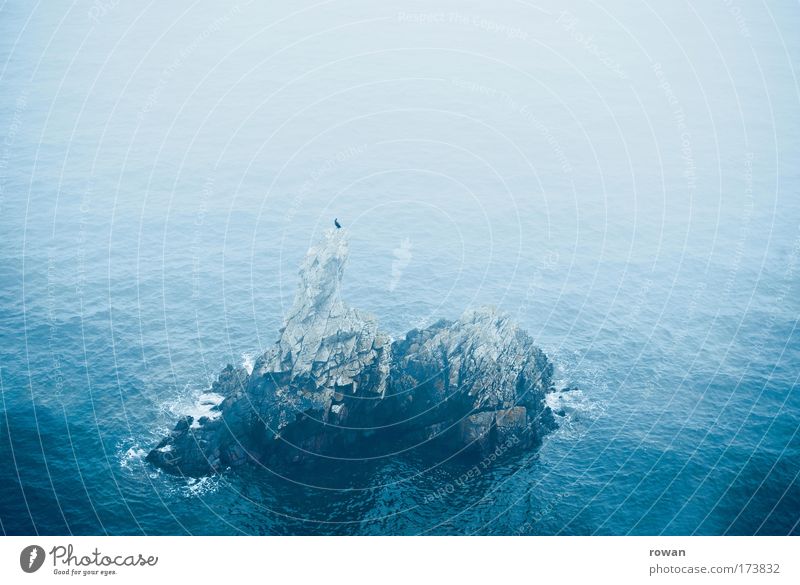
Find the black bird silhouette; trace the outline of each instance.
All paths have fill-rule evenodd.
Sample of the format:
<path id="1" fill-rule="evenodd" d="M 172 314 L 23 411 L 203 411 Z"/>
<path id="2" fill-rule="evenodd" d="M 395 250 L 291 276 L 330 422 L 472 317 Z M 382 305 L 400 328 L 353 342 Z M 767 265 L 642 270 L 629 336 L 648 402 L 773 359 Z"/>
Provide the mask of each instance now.
<path id="1" fill-rule="evenodd" d="M 337 218 L 335 218 L 334 221 L 335 226 L 338 230 L 339 229 L 342 227 L 340 223 L 339 223 Z"/>

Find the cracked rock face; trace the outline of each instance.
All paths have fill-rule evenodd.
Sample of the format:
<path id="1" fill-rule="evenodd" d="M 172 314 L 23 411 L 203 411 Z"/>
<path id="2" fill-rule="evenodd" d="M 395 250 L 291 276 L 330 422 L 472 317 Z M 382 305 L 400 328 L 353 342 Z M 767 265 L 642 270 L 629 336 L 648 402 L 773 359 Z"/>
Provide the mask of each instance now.
<path id="1" fill-rule="evenodd" d="M 375 318 L 345 305 L 340 294 L 342 277 L 348 254 L 348 245 L 344 230 L 329 230 L 321 243 L 310 249 L 300 270 L 300 279 L 293 306 L 288 316 L 277 345 L 278 352 L 263 362 L 261 373 L 290 371 L 295 379 L 305 378 L 317 388 L 348 388 L 355 394 L 363 384 L 363 391 L 380 394 L 384 393 L 389 371 L 389 336 L 379 332 Z M 365 373 L 376 374 L 365 377 Z"/>
<path id="2" fill-rule="evenodd" d="M 250 461 L 268 465 L 296 464 L 324 457 L 384 456 L 407 450 L 487 451 L 502 441 L 533 447 L 556 423 L 543 398 L 551 389 L 552 365 L 530 337 L 504 315 L 492 309 L 470 310 L 455 322 L 441 321 L 425 329 L 414 329 L 395 342 L 378 329 L 376 318 L 345 305 L 339 292 L 348 254 L 346 230 L 330 230 L 308 253 L 300 270 L 298 289 L 277 343 L 255 361 L 252 373 L 228 365 L 213 385 L 212 392 L 225 398 L 200 420 L 185 416 L 149 454 L 146 460 L 170 473 L 198 476 Z"/>

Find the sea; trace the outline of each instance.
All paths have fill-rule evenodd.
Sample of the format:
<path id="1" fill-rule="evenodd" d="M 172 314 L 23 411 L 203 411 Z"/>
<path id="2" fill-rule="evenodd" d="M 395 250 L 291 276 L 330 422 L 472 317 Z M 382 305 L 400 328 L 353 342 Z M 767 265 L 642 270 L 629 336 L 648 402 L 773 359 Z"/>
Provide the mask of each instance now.
<path id="1" fill-rule="evenodd" d="M 390 4 L 356 0 L 253 2 L 83 0 L 58 4 L 10 0 L 0 3 L 0 533 L 21 535 L 395 535 L 800 535 L 800 145 L 800 7 L 792 1 L 703 3 L 404 0 Z M 558 391 L 549 397 L 560 426 L 537 449 L 501 451 L 488 461 L 394 456 L 371 461 L 350 477 L 324 462 L 303 472 L 243 468 L 201 478 L 170 477 L 143 460 L 181 415 L 209 408 L 211 383 L 226 364 L 249 365 L 275 342 L 296 290 L 298 264 L 336 217 L 350 234 L 350 256 L 342 289 L 347 303 L 375 315 L 383 329 L 399 340 L 406 331 L 489 304 L 511 315 L 552 359 Z"/>

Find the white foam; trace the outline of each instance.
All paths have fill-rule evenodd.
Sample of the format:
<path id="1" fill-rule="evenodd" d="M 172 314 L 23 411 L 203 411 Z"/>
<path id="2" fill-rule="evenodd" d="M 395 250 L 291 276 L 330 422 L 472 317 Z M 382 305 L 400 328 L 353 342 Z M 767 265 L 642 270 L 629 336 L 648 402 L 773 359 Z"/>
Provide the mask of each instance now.
<path id="1" fill-rule="evenodd" d="M 579 389 L 565 390 L 548 393 L 545 397 L 546 404 L 556 413 L 563 412 L 566 414 L 570 414 L 576 411 L 588 410 L 589 404 L 583 392 Z"/>
<path id="2" fill-rule="evenodd" d="M 248 375 L 252 374 L 254 366 L 253 357 L 251 353 L 243 352 L 241 358 L 242 356 L 242 367 L 247 371 Z"/>
<path id="3" fill-rule="evenodd" d="M 175 398 L 163 404 L 162 408 L 169 413 L 166 423 L 168 427 L 167 431 L 160 434 L 167 434 L 174 425 L 175 417 L 191 416 L 193 420 L 192 427 L 198 429 L 200 417 L 206 417 L 214 420 L 222 413 L 214 408 L 224 400 L 223 395 L 210 391 L 207 386 L 203 391 L 187 383 L 182 392 Z"/>
<path id="4" fill-rule="evenodd" d="M 200 428 L 199 419 L 205 417 L 211 420 L 218 418 L 221 414 L 221 410 L 215 409 L 224 399 L 224 396 L 213 392 L 206 392 L 199 395 L 196 402 L 188 409 L 183 413 L 193 417 L 191 428 Z"/>
<path id="5" fill-rule="evenodd" d="M 120 450 L 119 454 L 120 466 L 127 469 L 139 464 L 143 461 L 147 454 L 147 451 L 139 446 L 139 444 L 135 444 L 124 451 Z"/>
<path id="6" fill-rule="evenodd" d="M 219 476 L 206 476 L 199 478 L 190 478 L 186 480 L 186 484 L 182 487 L 179 490 L 184 497 L 198 497 L 206 494 L 215 492 L 218 488 L 220 484 Z"/>

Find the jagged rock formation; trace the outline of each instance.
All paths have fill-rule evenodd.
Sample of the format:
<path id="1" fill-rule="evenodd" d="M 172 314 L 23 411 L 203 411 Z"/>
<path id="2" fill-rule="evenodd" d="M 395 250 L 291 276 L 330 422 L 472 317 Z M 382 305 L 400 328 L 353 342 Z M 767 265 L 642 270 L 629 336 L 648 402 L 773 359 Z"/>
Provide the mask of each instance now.
<path id="1" fill-rule="evenodd" d="M 515 444 L 533 446 L 556 424 L 544 398 L 551 389 L 552 365 L 527 334 L 501 314 L 491 309 L 468 311 L 457 322 L 440 321 L 426 329 L 414 329 L 396 342 L 379 330 L 375 318 L 347 306 L 341 299 L 340 286 L 348 254 L 346 230 L 329 230 L 318 245 L 310 249 L 300 271 L 300 280 L 294 302 L 276 345 L 256 360 L 251 374 L 242 368 L 225 367 L 211 390 L 225 399 L 199 421 L 187 416 L 146 456 L 148 461 L 173 474 L 202 475 L 250 461 L 271 465 L 295 464 L 320 458 L 378 457 L 408 450 L 486 451 L 512 436 Z"/>
<path id="2" fill-rule="evenodd" d="M 375 318 L 343 304 L 340 294 L 340 286 L 348 252 L 347 241 L 343 230 L 330 230 L 319 246 L 311 248 L 300 271 L 300 280 L 293 306 L 288 316 L 277 345 L 277 357 L 262 361 L 259 373 L 291 371 L 294 379 L 304 377 L 318 389 L 349 388 L 354 394 L 361 386 L 370 392 L 381 394 L 385 391 L 390 359 L 390 337 L 379 332 Z"/>

